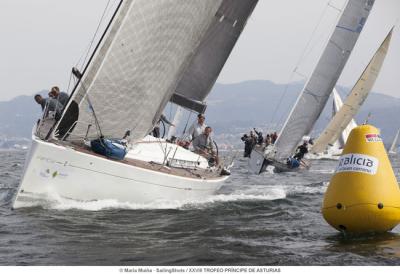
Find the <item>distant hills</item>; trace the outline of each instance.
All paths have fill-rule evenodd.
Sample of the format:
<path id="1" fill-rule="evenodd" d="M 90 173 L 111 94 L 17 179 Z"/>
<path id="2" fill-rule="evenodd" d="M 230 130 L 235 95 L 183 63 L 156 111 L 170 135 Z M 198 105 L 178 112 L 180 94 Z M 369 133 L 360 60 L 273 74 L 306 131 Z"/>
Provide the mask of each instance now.
<path id="1" fill-rule="evenodd" d="M 247 131 L 254 127 L 262 128 L 262 130 L 279 128 L 286 118 L 303 86 L 303 83 L 293 83 L 287 86 L 267 81 L 255 80 L 232 84 L 216 84 L 208 99 L 207 124 L 212 125 L 216 134 L 232 134 L 236 135 Z M 26 138 L 30 137 L 32 127 L 35 121 L 40 117 L 41 111 L 39 106 L 34 101 L 33 96 L 19 96 L 7 102 L 0 102 L 0 136 Z M 380 128 L 385 142 L 390 142 L 400 124 L 400 99 L 372 92 L 356 117 L 357 123 L 362 123 L 371 111 L 370 123 Z M 332 102 L 330 100 L 315 127 L 314 134 L 322 130 L 331 117 Z M 339 92 L 344 99 L 349 89 L 338 87 Z"/>

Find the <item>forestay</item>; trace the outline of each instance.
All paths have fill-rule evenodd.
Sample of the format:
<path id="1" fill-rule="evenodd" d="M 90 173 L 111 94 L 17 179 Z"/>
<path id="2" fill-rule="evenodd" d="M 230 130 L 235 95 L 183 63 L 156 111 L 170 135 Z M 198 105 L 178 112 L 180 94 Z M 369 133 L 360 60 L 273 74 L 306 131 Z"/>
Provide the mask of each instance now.
<path id="1" fill-rule="evenodd" d="M 184 107 L 199 112 L 205 112 L 205 105 L 202 103 L 211 90 L 232 50 L 242 32 L 249 17 L 257 4 L 258 0 L 223 0 L 217 14 L 199 46 L 196 50 L 195 54 L 178 85 L 175 93 L 171 101 Z"/>
<path id="2" fill-rule="evenodd" d="M 373 5 L 374 0 L 349 0 L 329 41 L 316 67 L 298 98 L 296 103 L 284 125 L 276 142 L 274 154 L 272 157 L 278 160 L 282 160 L 292 155 L 303 136 L 308 135 L 322 111 L 343 69 L 358 38 Z"/>
<path id="3" fill-rule="evenodd" d="M 79 118 L 73 131 L 68 136 L 67 140 L 81 140 L 87 133 L 88 139 L 94 139 L 100 137 L 93 114 L 93 110 L 103 135 L 109 138 L 122 138 L 129 129 L 131 133 L 129 141 L 135 141 L 144 137 L 158 120 L 159 116 L 175 90 L 178 82 L 205 33 L 213 21 L 223 0 L 124 0 L 101 44 L 72 95 L 59 125 L 68 120 L 71 113 L 68 109 L 79 105 Z"/>
<path id="4" fill-rule="evenodd" d="M 338 138 L 341 132 L 347 127 L 349 123 L 354 117 L 362 105 L 369 94 L 377 78 L 382 66 L 388 50 L 392 34 L 391 30 L 379 48 L 366 68 L 346 99 L 342 108 L 336 114 L 322 133 L 315 142 L 311 151 L 315 153 L 323 152 L 328 144 L 332 145 Z"/>

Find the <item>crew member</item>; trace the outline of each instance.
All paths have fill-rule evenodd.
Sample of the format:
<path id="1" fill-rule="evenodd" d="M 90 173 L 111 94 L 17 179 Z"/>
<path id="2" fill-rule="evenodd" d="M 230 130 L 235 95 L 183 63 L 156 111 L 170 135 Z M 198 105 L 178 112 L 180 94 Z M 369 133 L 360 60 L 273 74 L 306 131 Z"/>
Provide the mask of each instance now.
<path id="1" fill-rule="evenodd" d="M 190 127 L 188 132 L 190 140 L 194 140 L 195 139 L 201 134 L 205 131 L 206 127 L 207 127 L 205 123 L 205 116 L 202 114 L 198 114 L 197 119 L 197 121 Z"/>
<path id="2" fill-rule="evenodd" d="M 301 145 L 297 148 L 296 153 L 293 157 L 299 161 L 303 158 L 306 153 L 308 153 L 308 145 L 307 141 L 304 141 L 302 145 Z"/>
<path id="3" fill-rule="evenodd" d="M 52 87 L 49 93 L 49 97 L 50 97 L 57 100 L 62 106 L 62 108 L 64 108 L 68 102 L 69 96 L 68 94 L 64 92 L 60 92 L 60 91 L 59 87 L 55 86 L 53 87 Z"/>
<path id="4" fill-rule="evenodd" d="M 214 148 L 213 140 L 212 140 L 210 135 L 212 131 L 212 128 L 207 126 L 202 134 L 201 134 L 194 139 L 192 143 L 195 152 L 205 157 L 205 158 L 209 160 L 210 165 L 216 164 L 217 165 L 219 164 L 219 160 Z"/>

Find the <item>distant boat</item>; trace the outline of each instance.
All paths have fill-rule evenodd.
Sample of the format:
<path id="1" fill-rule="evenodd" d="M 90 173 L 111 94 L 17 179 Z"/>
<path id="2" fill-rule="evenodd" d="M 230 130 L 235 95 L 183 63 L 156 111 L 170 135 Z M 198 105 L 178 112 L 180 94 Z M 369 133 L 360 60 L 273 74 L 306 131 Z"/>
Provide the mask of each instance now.
<path id="1" fill-rule="evenodd" d="M 174 1 L 152 0 L 125 0 L 120 2 L 108 27 L 83 72 L 73 71 L 78 81 L 60 119 L 56 121 L 51 118 L 43 119 L 34 130 L 31 149 L 27 156 L 24 173 L 13 204 L 14 208 L 21 207 L 30 202 L 53 195 L 81 201 L 112 199 L 122 202 L 148 203 L 158 199 L 184 201 L 206 197 L 215 193 L 228 177 L 217 167 L 210 167 L 206 158 L 179 146 L 147 135 L 159 119 L 166 105 L 170 100 L 187 108 L 201 112 L 205 111 L 205 105 L 184 93 L 177 87 L 188 85 L 196 86 L 196 96 L 208 94 L 257 3 L 257 0 L 242 1 L 222 0 L 196 0 Z M 94 144 L 109 157 L 94 153 Z M 201 78 L 201 88 L 194 80 L 194 76 Z M 192 75 L 202 68 L 204 75 Z"/>
<path id="2" fill-rule="evenodd" d="M 355 125 L 352 125 L 352 121 L 355 116 L 369 94 L 379 74 L 386 56 L 390 44 L 393 28 L 388 34 L 372 58 L 370 62 L 349 94 L 340 110 L 335 114 L 325 129 L 315 141 L 313 146 L 310 152 L 316 154 L 324 152 L 328 146 L 332 146 L 337 140 L 346 141 L 351 129 Z"/>
<path id="3" fill-rule="evenodd" d="M 393 140 L 389 150 L 389 154 L 393 154 L 391 155 L 397 154 L 398 138 L 399 138 L 400 128 L 399 128 Z"/>
<path id="4" fill-rule="evenodd" d="M 250 169 L 256 173 L 260 173 L 264 171 L 267 166 L 274 166 L 276 172 L 289 171 L 299 169 L 293 165 L 288 165 L 287 161 L 295 152 L 297 147 L 302 140 L 304 136 L 308 136 L 326 104 L 329 97 L 350 55 L 365 24 L 374 3 L 374 0 L 349 0 L 329 41 L 318 63 L 300 95 L 299 96 L 274 145 L 262 149 L 254 150 L 251 156 L 249 163 Z"/>

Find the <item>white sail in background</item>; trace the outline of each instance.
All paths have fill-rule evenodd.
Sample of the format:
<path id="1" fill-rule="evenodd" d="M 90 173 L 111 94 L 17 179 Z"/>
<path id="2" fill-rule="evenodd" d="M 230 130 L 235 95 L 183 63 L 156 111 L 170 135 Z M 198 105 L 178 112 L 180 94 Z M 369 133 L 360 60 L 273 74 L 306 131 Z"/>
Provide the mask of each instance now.
<path id="1" fill-rule="evenodd" d="M 283 127 L 275 144 L 274 155 L 269 156 L 277 160 L 281 160 L 285 159 L 293 154 L 297 146 L 304 136 L 309 135 L 316 121 L 320 115 L 352 51 L 374 3 L 374 0 L 349 0 L 329 41 L 315 69 L 297 100 L 297 101 Z"/>
<path id="2" fill-rule="evenodd" d="M 176 127 L 179 125 L 183 115 L 184 110 L 182 107 L 178 106 L 174 115 L 174 117 L 172 121 L 172 124 L 176 126 L 170 126 L 168 130 L 167 139 L 171 139 L 172 136 L 175 136 L 176 132 Z"/>
<path id="3" fill-rule="evenodd" d="M 68 137 L 69 140 L 81 140 L 86 134 L 89 140 L 99 138 L 99 130 L 96 126 L 95 115 L 103 136 L 110 138 L 122 138 L 126 132 L 130 130 L 130 141 L 137 141 L 144 137 L 158 120 L 161 113 L 175 91 L 177 85 L 190 61 L 194 51 L 199 45 L 207 30 L 214 20 L 222 0 L 158 0 L 154 1 L 144 0 L 124 0 L 117 13 L 105 37 L 85 71 L 81 80 L 73 93 L 56 131 L 65 131 L 65 124 L 74 104 L 79 106 L 79 116 L 76 126 Z"/>
<path id="4" fill-rule="evenodd" d="M 337 141 L 341 145 L 338 147 L 342 147 L 344 146 L 351 131 L 353 129 L 358 126 L 353 117 L 348 125 L 341 133 Z M 338 92 L 335 87 L 332 94 L 333 96 L 333 103 L 335 110 L 335 112 L 333 116 L 332 115 L 332 119 L 341 108 L 343 106 L 343 102 Z"/>
<path id="5" fill-rule="evenodd" d="M 392 154 L 396 154 L 397 152 L 397 148 L 398 138 L 400 133 L 400 129 L 398 129 L 398 130 L 393 141 L 389 150 L 389 153 Z"/>
<path id="6" fill-rule="evenodd" d="M 348 125 L 364 102 L 371 90 L 377 78 L 387 53 L 392 34 L 392 29 L 379 48 L 355 85 L 346 99 L 344 105 L 330 122 L 326 128 L 315 142 L 311 150 L 314 153 L 319 153 L 324 151 L 328 144 L 332 144 L 337 140 L 340 134 Z"/>

